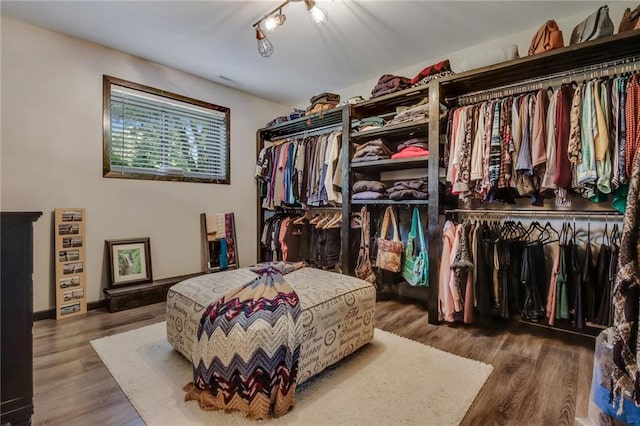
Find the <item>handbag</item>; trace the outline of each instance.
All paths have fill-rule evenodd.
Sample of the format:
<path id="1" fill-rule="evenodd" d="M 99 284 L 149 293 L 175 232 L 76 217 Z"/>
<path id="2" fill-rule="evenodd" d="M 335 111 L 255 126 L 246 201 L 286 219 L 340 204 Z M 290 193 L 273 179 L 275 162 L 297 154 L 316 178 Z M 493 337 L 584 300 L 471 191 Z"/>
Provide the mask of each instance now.
<path id="1" fill-rule="evenodd" d="M 557 23 L 553 20 L 548 20 L 545 24 L 541 26 L 532 39 L 528 52 L 529 55 L 532 55 L 548 51 L 559 48 L 564 47 L 563 34 L 559 29 Z"/>
<path id="2" fill-rule="evenodd" d="M 360 213 L 361 223 L 361 237 L 360 248 L 356 265 L 355 272 L 355 276 L 372 284 L 377 287 L 377 280 L 372 268 L 369 253 L 369 242 L 370 238 L 369 231 L 369 214 L 365 205 L 363 206 Z"/>
<path id="3" fill-rule="evenodd" d="M 619 26 L 618 33 L 620 33 L 636 29 L 640 29 L 640 5 L 633 10 L 632 12 L 630 8 L 626 9 L 620 22 Z"/>
<path id="4" fill-rule="evenodd" d="M 428 280 L 429 262 L 426 242 L 418 208 L 414 208 L 413 212 L 411 228 L 408 237 L 405 253 L 402 271 L 402 276 L 411 286 L 428 286 Z M 416 249 L 415 242 L 416 236 L 418 236 L 420 247 L 420 251 L 416 255 Z"/>
<path id="5" fill-rule="evenodd" d="M 399 233 L 395 215 L 391 206 L 387 206 L 381 227 L 380 236 L 377 240 L 378 251 L 375 264 L 378 268 L 394 272 L 400 272 L 401 268 L 401 261 L 403 246 Z M 389 229 L 390 221 L 393 227 L 391 240 L 386 239 Z"/>
<path id="6" fill-rule="evenodd" d="M 609 10 L 607 5 L 604 5 L 575 27 L 571 35 L 570 44 L 575 44 L 593 40 L 614 34 L 614 26 L 609 16 Z"/>

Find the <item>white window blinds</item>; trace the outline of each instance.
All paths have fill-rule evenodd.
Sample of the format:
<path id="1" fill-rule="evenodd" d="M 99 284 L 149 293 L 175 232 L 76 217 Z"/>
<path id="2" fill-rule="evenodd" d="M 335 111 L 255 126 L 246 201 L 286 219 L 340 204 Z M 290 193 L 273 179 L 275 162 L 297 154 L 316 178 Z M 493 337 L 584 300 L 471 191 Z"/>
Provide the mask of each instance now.
<path id="1" fill-rule="evenodd" d="M 165 177 L 170 180 L 183 180 L 222 183 L 229 183 L 229 173 L 228 108 L 213 109 L 111 83 L 110 86 L 108 115 L 110 124 L 108 139 L 109 175 L 125 174 L 131 177 L 146 178 L 139 175 L 154 175 L 147 178 L 154 179 Z"/>

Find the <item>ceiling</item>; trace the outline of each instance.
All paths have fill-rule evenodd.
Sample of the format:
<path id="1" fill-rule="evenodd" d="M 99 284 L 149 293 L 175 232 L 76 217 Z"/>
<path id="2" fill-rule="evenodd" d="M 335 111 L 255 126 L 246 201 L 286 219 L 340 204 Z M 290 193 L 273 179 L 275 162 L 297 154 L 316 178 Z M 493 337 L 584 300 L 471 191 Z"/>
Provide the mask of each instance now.
<path id="1" fill-rule="evenodd" d="M 106 46 L 286 105 L 301 105 L 314 94 L 337 90 L 477 44 L 539 26 L 549 18 L 557 19 L 593 11 L 600 3 L 577 1 L 374 1 L 318 0 L 318 5 L 327 11 L 330 20 L 323 29 L 312 26 L 303 3 L 292 3 L 285 8 L 286 22 L 268 37 L 274 46 L 274 53 L 269 59 L 258 55 L 253 23 L 279 5 L 279 1 L 2 1 L 0 6 L 2 15 Z"/>

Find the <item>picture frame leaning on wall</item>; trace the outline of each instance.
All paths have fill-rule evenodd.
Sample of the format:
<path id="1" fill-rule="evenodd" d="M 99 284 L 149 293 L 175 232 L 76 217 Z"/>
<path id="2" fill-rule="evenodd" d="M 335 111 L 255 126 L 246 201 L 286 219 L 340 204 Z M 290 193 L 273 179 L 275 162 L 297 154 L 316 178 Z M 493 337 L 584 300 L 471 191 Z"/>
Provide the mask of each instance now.
<path id="1" fill-rule="evenodd" d="M 150 237 L 137 238 L 106 240 L 105 243 L 109 266 L 109 287 L 113 288 L 124 286 L 147 283 L 153 281 L 150 248 Z"/>

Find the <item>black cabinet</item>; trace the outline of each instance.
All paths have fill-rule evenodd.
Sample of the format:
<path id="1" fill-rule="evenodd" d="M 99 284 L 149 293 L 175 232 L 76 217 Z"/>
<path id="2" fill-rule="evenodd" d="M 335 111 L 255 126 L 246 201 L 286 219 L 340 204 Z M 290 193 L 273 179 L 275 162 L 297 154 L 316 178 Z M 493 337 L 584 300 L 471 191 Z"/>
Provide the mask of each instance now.
<path id="1" fill-rule="evenodd" d="M 1 367 L 0 374 L 1 384 L 0 395 L 1 399 L 0 412 L 0 424 L 30 424 L 33 407 L 33 356 L 32 352 L 33 292 L 32 274 L 33 268 L 33 223 L 43 214 L 39 212 L 2 212 L 0 222 L 1 251 L 0 270 L 1 274 L 0 289 Z"/>

